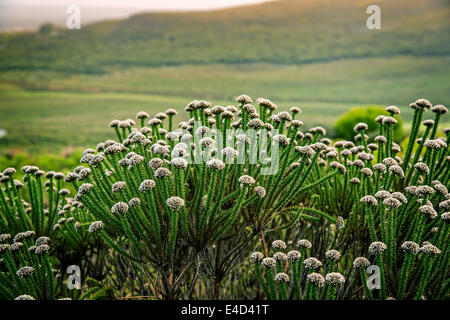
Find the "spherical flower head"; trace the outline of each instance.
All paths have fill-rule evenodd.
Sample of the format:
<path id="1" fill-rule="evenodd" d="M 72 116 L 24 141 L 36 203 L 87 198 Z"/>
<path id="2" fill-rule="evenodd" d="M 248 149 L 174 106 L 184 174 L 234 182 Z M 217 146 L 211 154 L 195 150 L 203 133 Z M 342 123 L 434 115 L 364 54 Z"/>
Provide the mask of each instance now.
<path id="1" fill-rule="evenodd" d="M 150 119 L 147 123 L 148 126 L 155 127 L 163 123 L 162 122 L 160 119 L 156 118 L 151 118 L 153 119 Z"/>
<path id="2" fill-rule="evenodd" d="M 172 197 L 166 200 L 166 204 L 172 209 L 174 210 L 178 210 L 185 205 L 185 201 L 182 198 L 175 196 Z"/>
<path id="3" fill-rule="evenodd" d="M 23 243 L 19 242 L 14 242 L 9 248 L 9 250 L 13 252 L 16 251 L 20 250 L 23 246 Z"/>
<path id="4" fill-rule="evenodd" d="M 371 177 L 373 174 L 372 170 L 368 168 L 364 168 L 360 170 L 361 174 L 365 175 L 363 176 Z"/>
<path id="5" fill-rule="evenodd" d="M 313 284 L 318 287 L 322 287 L 324 285 L 325 281 L 324 277 L 320 274 L 314 272 L 307 275 L 307 281 L 312 283 Z"/>
<path id="6" fill-rule="evenodd" d="M 221 170 L 225 168 L 225 163 L 218 159 L 211 159 L 213 160 L 209 160 L 206 165 L 210 168 L 214 170 Z"/>
<path id="7" fill-rule="evenodd" d="M 322 262 L 316 258 L 312 257 L 305 259 L 303 263 L 306 270 L 307 269 L 311 269 L 315 270 L 319 269 L 322 265 Z"/>
<path id="8" fill-rule="evenodd" d="M 137 119 L 145 119 L 150 117 L 148 113 L 143 111 L 139 112 L 138 112 L 136 116 Z"/>
<path id="9" fill-rule="evenodd" d="M 200 144 L 204 147 L 207 148 L 211 148 L 215 145 L 215 141 L 211 138 L 209 137 L 205 137 L 200 140 Z"/>
<path id="10" fill-rule="evenodd" d="M 35 243 L 36 246 L 45 245 L 43 244 L 48 244 L 50 242 L 50 238 L 45 236 L 41 236 L 43 237 L 38 238 Z"/>
<path id="11" fill-rule="evenodd" d="M 281 134 L 276 134 L 278 135 L 274 135 L 272 139 L 273 141 L 278 143 L 282 146 L 287 146 L 289 144 L 289 140 L 286 136 Z"/>
<path id="12" fill-rule="evenodd" d="M 37 246 L 34 252 L 36 253 L 34 254 L 40 255 L 46 253 L 51 248 L 48 245 L 44 244 L 43 245 Z"/>
<path id="13" fill-rule="evenodd" d="M 162 167 L 157 169 L 156 168 L 154 175 L 156 179 L 162 179 L 166 177 L 171 176 L 172 173 L 171 172 L 169 169 Z"/>
<path id="14" fill-rule="evenodd" d="M 279 250 L 285 250 L 286 248 L 287 247 L 285 242 L 281 240 L 276 240 L 272 242 L 272 248 Z"/>
<path id="15" fill-rule="evenodd" d="M 370 205 L 374 206 L 377 206 L 378 204 L 378 202 L 375 197 L 374 197 L 370 195 L 367 195 L 360 199 L 360 201 L 361 203 Z"/>
<path id="16" fill-rule="evenodd" d="M 260 252 L 253 252 L 250 257 L 251 261 L 256 262 L 260 262 L 264 259 L 264 255 Z"/>
<path id="17" fill-rule="evenodd" d="M 301 113 L 302 112 L 300 108 L 295 106 L 293 107 L 292 107 L 288 110 L 292 113 L 295 114 Z"/>
<path id="18" fill-rule="evenodd" d="M 104 223 L 101 221 L 96 221 L 92 222 L 88 229 L 89 232 L 91 233 L 95 233 L 103 229 L 104 227 Z"/>
<path id="19" fill-rule="evenodd" d="M 333 273 L 328 273 L 325 278 L 326 282 L 332 285 L 341 285 L 345 283 L 345 279 L 343 275 L 341 273 L 335 272 L 331 272 Z"/>
<path id="20" fill-rule="evenodd" d="M 393 106 L 389 106 L 384 109 L 392 115 L 400 114 L 400 109 L 398 107 L 391 105 Z"/>
<path id="21" fill-rule="evenodd" d="M 449 210 L 450 208 L 450 199 L 448 199 L 439 203 L 439 208 L 444 208 L 442 209 Z"/>
<path id="22" fill-rule="evenodd" d="M 392 208 L 399 208 L 401 206 L 401 202 L 393 197 L 391 197 L 383 200 L 383 204 L 387 207 Z"/>
<path id="23" fill-rule="evenodd" d="M 340 171 L 341 174 L 345 174 L 346 172 L 346 167 L 343 165 L 335 161 L 334 161 L 330 163 L 330 167 L 334 168 Z M 358 161 L 357 159 L 355 162 Z"/>
<path id="24" fill-rule="evenodd" d="M 127 213 L 129 208 L 127 203 L 123 202 L 119 202 L 115 204 L 114 204 L 111 209 L 111 213 L 118 214 L 122 214 Z"/>
<path id="25" fill-rule="evenodd" d="M 386 116 L 384 115 L 380 115 L 376 117 L 375 120 L 376 122 L 381 123 L 382 123 L 384 119 Z"/>
<path id="26" fill-rule="evenodd" d="M 142 182 L 139 187 L 139 191 L 142 192 L 146 192 L 151 190 L 156 184 L 154 180 L 148 179 L 143 181 Z"/>
<path id="27" fill-rule="evenodd" d="M 424 145 L 426 148 L 433 149 L 440 149 L 442 147 L 442 143 L 440 139 L 431 140 L 429 139 L 425 141 Z"/>
<path id="28" fill-rule="evenodd" d="M 397 175 L 401 177 L 402 178 L 404 178 L 404 172 L 402 168 L 398 165 L 393 165 L 389 167 L 389 169 L 392 173 Z"/>
<path id="29" fill-rule="evenodd" d="M 239 178 L 239 183 L 243 185 L 251 185 L 255 183 L 256 182 L 254 178 L 248 175 L 244 175 Z"/>
<path id="30" fill-rule="evenodd" d="M 139 207 L 141 203 L 141 199 L 139 198 L 132 198 L 132 200 L 131 198 L 128 204 L 130 206 L 128 207 L 135 208 Z"/>
<path id="31" fill-rule="evenodd" d="M 425 127 L 432 128 L 434 125 L 434 121 L 430 119 L 423 121 L 423 123 L 422 123 Z"/>
<path id="32" fill-rule="evenodd" d="M 394 192 L 393 194 L 392 192 L 392 197 L 398 200 L 403 203 L 407 203 L 407 198 L 400 192 Z"/>
<path id="33" fill-rule="evenodd" d="M 35 300 L 35 298 L 30 295 L 25 294 L 23 295 L 18 296 L 13 300 Z"/>
<path id="34" fill-rule="evenodd" d="M 446 195 L 448 194 L 448 190 L 447 187 L 440 183 L 438 183 L 433 186 L 436 191 L 445 196 Z"/>
<path id="35" fill-rule="evenodd" d="M 231 147 L 224 147 L 226 148 L 222 149 L 222 154 L 226 159 L 230 159 L 237 158 L 239 156 L 239 152 L 233 148 Z"/>
<path id="36" fill-rule="evenodd" d="M 282 111 L 277 114 L 278 119 L 282 120 L 283 121 L 292 121 L 292 117 L 288 112 Z"/>
<path id="37" fill-rule="evenodd" d="M 269 258 L 264 258 L 261 263 L 262 263 L 263 266 L 267 268 L 271 268 L 275 267 L 276 263 L 276 260 L 272 258 L 271 258 L 267 257 Z"/>
<path id="38" fill-rule="evenodd" d="M 336 250 L 333 249 L 326 251 L 325 255 L 327 259 L 329 259 L 333 261 L 339 261 L 341 258 L 341 254 Z"/>
<path id="39" fill-rule="evenodd" d="M 180 134 L 177 132 L 173 131 L 166 133 L 166 139 L 170 141 L 178 141 L 176 140 L 180 139 Z"/>
<path id="40" fill-rule="evenodd" d="M 297 152 L 303 156 L 306 157 L 310 158 L 314 156 L 316 152 L 315 153 L 314 149 L 309 146 L 298 146 L 294 148 L 296 152 Z"/>
<path id="41" fill-rule="evenodd" d="M 442 214 L 441 215 L 441 220 L 442 220 L 448 223 L 450 220 L 450 212 L 446 212 Z"/>
<path id="42" fill-rule="evenodd" d="M 10 239 L 11 238 L 11 234 L 6 234 L 6 233 L 4 234 L 0 234 L 0 242 L 4 242 Z"/>
<path id="43" fill-rule="evenodd" d="M 174 109 L 170 108 L 166 110 L 165 113 L 166 115 L 171 116 L 177 115 L 179 113 Z"/>
<path id="44" fill-rule="evenodd" d="M 426 163 L 421 162 L 417 162 L 414 166 L 415 169 L 421 173 L 427 175 L 430 173 L 430 170 Z"/>
<path id="45" fill-rule="evenodd" d="M 244 94 L 239 96 L 235 100 L 243 105 L 253 103 L 253 100 L 248 96 Z"/>
<path id="46" fill-rule="evenodd" d="M 301 257 L 301 253 L 299 251 L 295 250 L 292 250 L 287 253 L 287 257 L 288 261 L 294 262 L 299 260 Z"/>
<path id="47" fill-rule="evenodd" d="M 437 105 L 433 107 L 432 106 L 431 111 L 437 114 L 442 114 L 440 115 L 447 113 L 447 111 L 448 111 L 446 107 L 442 105 Z"/>
<path id="48" fill-rule="evenodd" d="M 381 190 L 375 193 L 375 197 L 381 199 L 386 199 L 392 197 L 391 193 L 385 190 Z"/>
<path id="49" fill-rule="evenodd" d="M 278 261 L 282 262 L 287 261 L 287 255 L 285 253 L 281 252 L 276 252 L 273 256 L 273 258 L 277 261 Z"/>
<path id="50" fill-rule="evenodd" d="M 78 192 L 79 196 L 82 196 L 88 193 L 94 186 L 92 184 L 88 183 L 85 183 L 83 184 L 79 187 Z"/>
<path id="51" fill-rule="evenodd" d="M 419 108 L 426 109 L 431 109 L 432 107 L 432 106 L 431 102 L 426 99 L 422 98 L 417 100 L 413 104 Z M 413 106 L 409 105 L 413 108 L 415 107 Z"/>
<path id="52" fill-rule="evenodd" d="M 386 143 L 387 140 L 386 137 L 379 135 L 381 136 L 376 136 L 374 139 L 375 142 L 382 144 Z"/>
<path id="53" fill-rule="evenodd" d="M 353 153 L 349 150 L 345 149 L 341 151 L 340 154 L 342 157 L 350 157 L 352 154 Z"/>
<path id="54" fill-rule="evenodd" d="M 416 255 L 420 252 L 420 246 L 416 243 L 412 241 L 406 241 L 401 245 L 401 249 L 405 252 L 410 253 Z"/>
<path id="55" fill-rule="evenodd" d="M 8 244 L 0 244 L 0 253 L 4 252 L 10 248 L 10 245 Z"/>
<path id="56" fill-rule="evenodd" d="M 394 118 L 390 116 L 387 116 L 383 118 L 382 123 L 386 125 L 392 125 L 397 123 L 397 120 Z"/>
<path id="57" fill-rule="evenodd" d="M 420 250 L 424 254 L 432 256 L 439 255 L 441 252 L 437 247 L 431 244 L 424 244 Z"/>
<path id="58" fill-rule="evenodd" d="M 354 260 L 353 265 L 354 267 L 359 269 L 360 268 L 365 268 L 371 265 L 368 259 L 364 257 L 359 257 Z"/>
<path id="59" fill-rule="evenodd" d="M 302 239 L 297 242 L 297 246 L 303 248 L 308 249 L 312 247 L 312 246 L 311 242 L 305 239 Z"/>
<path id="60" fill-rule="evenodd" d="M 419 208 L 420 212 L 428 216 L 432 219 L 436 218 L 437 216 L 437 214 L 433 207 L 430 205 L 424 205 Z"/>
<path id="61" fill-rule="evenodd" d="M 25 238 L 25 232 L 21 232 L 17 234 L 16 234 L 13 240 L 13 242 L 19 242 Z"/>
<path id="62" fill-rule="evenodd" d="M 242 106 L 243 111 L 244 110 L 251 115 L 252 114 L 257 113 L 256 109 L 253 105 L 249 104 L 246 104 Z"/>
<path id="63" fill-rule="evenodd" d="M 383 242 L 374 242 L 370 244 L 369 249 L 369 254 L 372 255 L 382 254 L 387 247 L 386 246 Z"/>
<path id="64" fill-rule="evenodd" d="M 178 157 L 176 157 L 171 160 L 170 164 L 177 168 L 182 169 L 184 169 L 183 170 L 187 168 L 187 161 L 185 159 Z"/>
<path id="65" fill-rule="evenodd" d="M 350 183 L 359 185 L 361 183 L 360 179 L 359 179 L 355 177 L 351 179 L 350 178 Z"/>
<path id="66" fill-rule="evenodd" d="M 285 283 L 289 282 L 290 278 L 289 277 L 286 273 L 277 273 L 274 278 L 275 282 L 280 283 Z"/>
<path id="67" fill-rule="evenodd" d="M 258 128 L 263 128 L 265 127 L 265 123 L 259 119 L 257 118 L 255 118 L 251 120 L 247 124 L 249 128 L 260 129 Z"/>
<path id="68" fill-rule="evenodd" d="M 357 123 L 359 124 L 355 125 L 354 130 L 356 132 L 360 132 L 364 130 L 368 130 L 368 125 L 365 123 Z"/>
<path id="69" fill-rule="evenodd" d="M 416 195 L 417 196 L 421 197 L 433 194 L 436 191 L 431 187 L 426 185 L 422 185 L 422 186 L 417 187 L 415 191 Z"/>
<path id="70" fill-rule="evenodd" d="M 68 189 L 64 188 L 62 188 L 58 193 L 61 195 L 66 196 L 70 195 L 70 191 Z"/>
<path id="71" fill-rule="evenodd" d="M 112 187 L 112 193 L 116 193 L 121 191 L 125 189 L 126 185 L 126 183 L 121 181 L 114 183 Z"/>
<path id="72" fill-rule="evenodd" d="M 261 198 L 264 198 L 266 195 L 266 191 L 264 187 L 260 186 L 256 186 L 254 190 L 257 196 Z"/>
<path id="73" fill-rule="evenodd" d="M 16 169 L 12 167 L 10 167 L 3 170 L 3 175 L 7 176 L 11 176 L 16 173 Z"/>
<path id="74" fill-rule="evenodd" d="M 398 165 L 398 162 L 394 159 L 390 157 L 384 159 L 383 158 L 382 163 L 388 167 L 395 166 L 393 165 Z"/>
<path id="75" fill-rule="evenodd" d="M 23 279 L 28 277 L 29 276 L 33 273 L 35 269 L 33 267 L 29 266 L 24 266 L 16 272 L 17 276 Z"/>

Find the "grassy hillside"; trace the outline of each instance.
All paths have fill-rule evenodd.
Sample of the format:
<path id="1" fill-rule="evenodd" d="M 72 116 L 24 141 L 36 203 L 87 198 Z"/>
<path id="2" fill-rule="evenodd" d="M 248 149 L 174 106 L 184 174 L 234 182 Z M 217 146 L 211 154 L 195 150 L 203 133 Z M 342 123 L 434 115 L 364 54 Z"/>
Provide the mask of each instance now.
<path id="1" fill-rule="evenodd" d="M 100 73 L 114 67 L 159 66 L 163 65 L 260 62 L 283 64 L 293 64 L 361 57 L 376 57 L 403 54 L 433 56 L 446 55 L 450 52 L 449 27 L 450 8 L 447 0 L 384 0 L 378 1 L 382 11 L 382 30 L 374 31 L 366 29 L 366 7 L 374 2 L 370 0 L 281 0 L 258 5 L 201 13 L 166 13 L 137 15 L 126 20 L 106 22 L 89 26 L 83 26 L 81 30 L 65 31 L 47 35 L 33 33 L 4 35 L 0 37 L 0 43 L 4 49 L 0 51 L 0 70 L 17 69 L 48 69 L 69 72 Z"/>
<path id="2" fill-rule="evenodd" d="M 0 97 L 0 126 L 8 131 L 7 136 L 0 140 L 0 146 L 21 148 L 32 151 L 54 151 L 69 146 L 92 146 L 102 139 L 110 138 L 112 131 L 107 125 L 112 118 L 124 119 L 132 117 L 140 110 L 156 113 L 171 107 L 180 111 L 179 119 L 186 116 L 183 107 L 194 98 L 206 98 L 217 104 L 227 105 L 234 103 L 234 96 L 245 92 L 255 98 L 265 96 L 276 101 L 282 110 L 298 104 L 302 109 L 301 118 L 307 127 L 321 124 L 331 129 L 336 118 L 350 108 L 356 106 L 397 104 L 403 111 L 402 115 L 408 122 L 412 114 L 407 106 L 411 101 L 422 96 L 429 97 L 433 103 L 449 102 L 449 90 L 450 58 L 422 58 L 400 57 L 396 58 L 377 58 L 339 61 L 298 66 L 279 66 L 266 64 L 231 66 L 220 65 L 163 67 L 157 68 L 133 68 L 104 75 L 75 75 L 65 76 L 52 72 L 11 72 L 0 74 Z"/>

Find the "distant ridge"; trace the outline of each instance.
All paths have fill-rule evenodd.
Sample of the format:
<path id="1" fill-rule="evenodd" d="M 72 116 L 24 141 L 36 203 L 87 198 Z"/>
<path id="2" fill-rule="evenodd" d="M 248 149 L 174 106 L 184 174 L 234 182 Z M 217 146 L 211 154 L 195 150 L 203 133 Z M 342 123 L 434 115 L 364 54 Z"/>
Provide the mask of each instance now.
<path id="1" fill-rule="evenodd" d="M 281 0 L 262 4 L 205 12 L 139 14 L 124 20 L 107 21 L 83 27 L 79 31 L 61 30 L 47 34 L 32 33 L 0 34 L 0 70 L 23 70 L 46 69 L 62 72 L 101 73 L 111 68 L 124 68 L 132 66 L 150 66 L 223 63 L 228 64 L 263 62 L 278 64 L 299 64 L 340 59 L 391 56 L 405 54 L 416 56 L 445 56 L 450 54 L 450 6 L 447 0 L 381 0 L 376 2 L 382 9 L 382 30 L 367 30 L 366 25 L 366 7 L 374 2 L 370 0 Z"/>

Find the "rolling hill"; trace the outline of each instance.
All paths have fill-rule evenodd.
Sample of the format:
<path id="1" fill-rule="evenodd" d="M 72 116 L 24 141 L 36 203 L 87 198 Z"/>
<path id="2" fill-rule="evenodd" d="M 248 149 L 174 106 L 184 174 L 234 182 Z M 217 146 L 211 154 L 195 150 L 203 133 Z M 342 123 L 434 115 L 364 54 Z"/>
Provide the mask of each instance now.
<path id="1" fill-rule="evenodd" d="M 450 54 L 450 8 L 448 0 L 382 0 L 377 2 L 381 9 L 382 30 L 370 30 L 366 28 L 366 7 L 374 2 L 370 0 L 281 0 L 262 4 L 208 12 L 176 13 L 157 13 L 136 15 L 124 20 L 110 21 L 82 27 L 81 30 L 60 30 L 55 33 L 24 33 L 4 34 L 0 35 L 0 70 L 23 70 L 48 69 L 65 72 L 98 73 L 105 72 L 112 67 L 161 66 L 167 65 L 224 63 L 228 64 L 261 62 L 277 64 L 299 64 L 351 58 L 386 57 L 401 54 L 420 56 L 441 56 Z"/>

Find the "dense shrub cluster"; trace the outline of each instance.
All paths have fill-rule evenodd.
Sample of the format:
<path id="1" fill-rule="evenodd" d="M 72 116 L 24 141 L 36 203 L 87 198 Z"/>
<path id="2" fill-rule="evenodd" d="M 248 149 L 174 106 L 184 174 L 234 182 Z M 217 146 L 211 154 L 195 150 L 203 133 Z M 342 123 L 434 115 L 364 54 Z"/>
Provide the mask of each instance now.
<path id="1" fill-rule="evenodd" d="M 448 276 L 449 162 L 448 148 L 450 131 L 445 129 L 445 137 L 438 137 L 438 125 L 447 108 L 421 99 L 411 104 L 414 115 L 409 143 L 404 151 L 393 140 L 399 109 L 394 106 L 386 107 L 387 114 L 376 117 L 378 135 L 374 139 L 368 137 L 369 128 L 366 123 L 354 123 L 354 141 L 331 141 L 322 127 L 315 127 L 303 133 L 299 107 L 277 113 L 277 106 L 268 99 L 259 98 L 254 106 L 251 97 L 243 95 L 237 98 L 237 106 L 212 106 L 208 101 L 193 101 L 185 107 L 190 119 L 175 126 L 173 119 L 177 111 L 170 109 L 151 118 L 146 112 L 137 113 L 136 120 L 113 120 L 110 124 L 117 136 L 83 152 L 80 165 L 66 175 L 42 171 L 32 165 L 22 168 L 25 174 L 21 182 L 15 178 L 15 169 L 7 168 L 0 175 L 0 242 L 0 297 L 4 299 L 108 298 L 189 299 L 221 298 L 314 299 L 442 299 L 447 297 L 449 286 Z M 80 266 L 84 281 L 82 290 L 67 290 L 65 270 L 71 263 Z M 372 289 L 367 274 L 375 265 L 378 288 Z M 423 113 L 430 109 L 436 119 L 422 122 Z M 72 185 L 76 192 L 72 198 L 66 185 Z M 426 128 L 422 136 L 419 129 L 422 125 Z"/>

